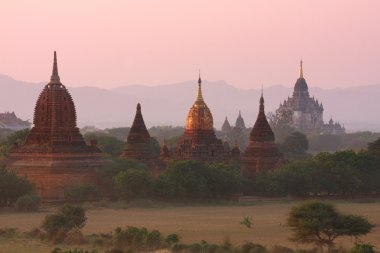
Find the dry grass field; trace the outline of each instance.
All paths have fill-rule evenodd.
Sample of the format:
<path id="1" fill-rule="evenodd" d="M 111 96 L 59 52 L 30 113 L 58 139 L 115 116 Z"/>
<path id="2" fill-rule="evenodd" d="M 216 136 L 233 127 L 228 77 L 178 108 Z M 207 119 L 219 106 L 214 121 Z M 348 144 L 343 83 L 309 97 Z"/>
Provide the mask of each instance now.
<path id="1" fill-rule="evenodd" d="M 300 203 L 293 201 L 289 202 L 281 201 L 272 202 L 271 201 L 254 203 L 244 206 L 229 205 L 205 206 L 177 206 L 167 207 L 114 209 L 110 208 L 91 208 L 86 211 L 88 219 L 86 225 L 83 230 L 85 234 L 104 232 L 110 232 L 118 226 L 123 227 L 129 226 L 146 227 L 150 229 L 157 229 L 165 234 L 174 232 L 179 234 L 182 242 L 189 243 L 205 240 L 214 243 L 221 243 L 227 237 L 234 244 L 239 244 L 245 241 L 250 241 L 268 246 L 281 245 L 296 248 L 301 248 L 306 246 L 293 243 L 288 240 L 292 233 L 285 224 L 288 212 L 293 205 Z M 50 207 L 36 213 L 0 213 L 0 227 L 10 227 L 17 228 L 21 231 L 28 231 L 40 225 L 45 215 L 54 212 L 55 208 Z M 362 215 L 368 218 L 371 222 L 380 226 L 380 203 L 359 203 L 339 201 L 335 203 L 341 212 Z M 38 241 L 26 242 L 7 240 L 1 239 L 0 244 L 0 252 L 20 252 L 15 245 L 31 243 L 30 249 L 39 250 L 30 252 L 46 252 L 54 246 L 44 244 Z M 365 242 L 369 242 L 380 249 L 380 227 L 376 227 L 368 236 L 361 238 Z M 253 226 L 250 230 L 239 223 L 246 216 L 251 216 L 253 220 Z M 338 241 L 338 245 L 350 247 L 354 242 L 349 238 L 345 238 Z"/>

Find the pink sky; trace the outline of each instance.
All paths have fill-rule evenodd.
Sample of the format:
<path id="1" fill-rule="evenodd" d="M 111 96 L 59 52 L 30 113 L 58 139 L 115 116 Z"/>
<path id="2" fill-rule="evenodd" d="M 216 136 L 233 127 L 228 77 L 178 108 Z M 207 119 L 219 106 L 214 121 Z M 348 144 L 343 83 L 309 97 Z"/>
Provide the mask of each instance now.
<path id="1" fill-rule="evenodd" d="M 129 84 L 159 85 L 195 79 L 199 68 L 206 80 L 224 80 L 232 85 L 243 88 L 256 88 L 280 84 L 292 87 L 298 75 L 298 65 L 301 55 L 304 61 L 304 72 L 309 85 L 327 88 L 380 84 L 380 1 L 374 0 L 353 1 L 349 0 L 293 0 L 263 1 L 223 0 L 137 0 L 133 1 L 121 0 L 104 1 L 92 0 L 67 0 L 63 1 L 43 0 L 0 0 L 0 72 L 19 80 L 39 82 L 49 80 L 52 64 L 53 50 L 57 50 L 61 80 L 68 86 L 80 86 L 87 85 L 108 88 Z"/>

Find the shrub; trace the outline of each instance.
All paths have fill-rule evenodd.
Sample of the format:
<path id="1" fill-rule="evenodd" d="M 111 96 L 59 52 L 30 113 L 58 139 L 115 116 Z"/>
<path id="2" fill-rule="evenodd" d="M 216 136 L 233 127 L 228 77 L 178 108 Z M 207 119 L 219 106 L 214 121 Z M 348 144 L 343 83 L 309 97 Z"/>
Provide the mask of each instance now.
<path id="1" fill-rule="evenodd" d="M 98 188 L 94 185 L 84 184 L 86 185 L 82 185 L 72 186 L 65 189 L 64 194 L 65 199 L 72 201 L 94 201 L 99 200 L 100 194 L 100 192 Z"/>
<path id="2" fill-rule="evenodd" d="M 274 245 L 270 252 L 273 253 L 294 253 L 294 250 L 290 248 L 276 245 L 275 247 Z"/>
<path id="3" fill-rule="evenodd" d="M 170 246 L 179 242 L 179 236 L 177 234 L 173 233 L 174 234 L 170 234 L 166 236 L 165 241 L 169 246 Z"/>
<path id="4" fill-rule="evenodd" d="M 0 237 L 6 238 L 10 238 L 15 236 L 17 232 L 17 229 L 15 228 L 10 228 L 4 227 L 6 228 L 0 228 Z"/>
<path id="5" fill-rule="evenodd" d="M 44 220 L 41 226 L 47 233 L 51 237 L 55 236 L 59 231 L 62 235 L 63 232 L 67 232 L 72 229 L 76 227 L 77 228 L 82 228 L 85 224 L 86 220 L 85 213 L 83 208 L 78 206 L 66 205 L 59 209 L 58 213 L 51 215 L 47 215 Z"/>
<path id="6" fill-rule="evenodd" d="M 129 226 L 125 230 L 118 228 L 115 230 L 113 238 L 113 245 L 115 249 L 136 251 L 147 250 L 152 251 L 150 250 L 158 249 L 161 245 L 162 240 L 162 236 L 160 232 L 156 230 L 149 231 L 145 228 L 140 228 Z"/>
<path id="7" fill-rule="evenodd" d="M 40 202 L 40 197 L 36 195 L 24 195 L 20 197 L 19 197 L 16 202 L 15 205 L 17 210 L 22 211 L 34 211 L 38 210 Z"/>
<path id="8" fill-rule="evenodd" d="M 237 249 L 237 252 L 240 253 L 266 253 L 268 252 L 265 247 L 259 244 L 255 244 L 251 242 L 246 242 Z"/>
<path id="9" fill-rule="evenodd" d="M 355 244 L 351 250 L 350 249 L 349 253 L 375 253 L 375 247 L 373 245 L 365 243 L 355 243 Z"/>
<path id="10" fill-rule="evenodd" d="M 70 245 L 80 245 L 84 244 L 88 242 L 84 236 L 79 228 L 74 228 L 67 232 L 67 233 L 64 240 L 64 243 Z"/>
<path id="11" fill-rule="evenodd" d="M 20 196 L 32 193 L 35 186 L 26 179 L 27 178 L 17 176 L 14 172 L 8 172 L 5 168 L 0 166 L 0 207 L 12 206 Z"/>

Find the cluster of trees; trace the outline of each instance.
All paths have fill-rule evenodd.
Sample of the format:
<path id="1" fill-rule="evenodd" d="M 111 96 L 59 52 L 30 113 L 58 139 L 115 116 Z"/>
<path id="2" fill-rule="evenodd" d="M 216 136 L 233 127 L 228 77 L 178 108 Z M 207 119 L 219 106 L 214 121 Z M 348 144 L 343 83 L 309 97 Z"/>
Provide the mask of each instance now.
<path id="1" fill-rule="evenodd" d="M 34 189 L 34 185 L 25 178 L 17 176 L 14 172 L 7 171 L 4 167 L 0 166 L 0 208 L 5 207 L 13 206 L 20 197 L 24 196 L 32 193 Z"/>
<path id="2" fill-rule="evenodd" d="M 339 195 L 370 194 L 380 193 L 380 163 L 379 156 L 375 155 L 372 150 L 356 153 L 352 151 L 340 151 L 333 153 L 321 153 L 312 158 L 305 160 L 291 162 L 285 165 L 279 170 L 266 173 L 258 173 L 253 185 L 255 192 L 265 195 L 280 196 L 287 195 L 302 196 Z"/>
<path id="3" fill-rule="evenodd" d="M 157 178 L 151 176 L 147 168 L 143 165 L 131 160 L 117 159 L 113 159 L 108 162 L 104 169 L 99 170 L 98 174 L 102 189 L 112 198 L 121 198 L 126 200 L 130 200 L 136 198 L 155 198 L 178 201 L 204 200 L 213 199 L 227 198 L 240 193 L 243 180 L 238 169 L 234 167 L 222 164 L 208 164 L 197 161 L 178 161 L 170 163 L 166 171 Z"/>

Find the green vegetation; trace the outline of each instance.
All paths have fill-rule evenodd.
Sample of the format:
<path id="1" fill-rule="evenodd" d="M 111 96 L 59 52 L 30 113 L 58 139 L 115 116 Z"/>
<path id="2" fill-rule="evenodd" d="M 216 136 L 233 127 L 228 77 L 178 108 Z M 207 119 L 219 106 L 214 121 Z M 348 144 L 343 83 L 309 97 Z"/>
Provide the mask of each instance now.
<path id="1" fill-rule="evenodd" d="M 364 151 L 357 153 L 350 151 L 339 151 L 334 153 L 321 153 L 310 159 L 301 161 L 294 161 L 285 165 L 279 170 L 266 173 L 258 173 L 254 183 L 254 188 L 256 192 L 264 195 L 277 196 L 291 195 L 296 196 L 346 195 L 365 194 L 375 194 L 380 192 L 380 159 L 370 151 Z"/>
<path id="2" fill-rule="evenodd" d="M 208 164 L 197 161 L 188 160 L 190 161 L 176 161 L 169 164 L 168 168 L 157 180 L 155 191 L 158 195 L 161 198 L 179 201 L 199 200 L 203 200 L 227 198 L 239 193 L 240 191 L 242 179 L 238 169 L 224 164 Z"/>
<path id="3" fill-rule="evenodd" d="M 6 207 L 13 206 L 17 199 L 22 196 L 27 194 L 31 194 L 34 189 L 34 185 L 30 183 L 27 179 L 22 177 L 18 177 L 14 172 L 7 171 L 4 167 L 0 167 L 0 207 Z"/>
<path id="4" fill-rule="evenodd" d="M 310 202 L 293 207 L 289 215 L 287 222 L 289 227 L 291 227 L 293 231 L 293 236 L 291 239 L 296 242 L 305 243 L 311 243 L 317 246 L 322 247 L 326 246 L 330 248 L 334 246 L 335 239 L 341 236 L 351 236 L 356 238 L 369 233 L 374 226 L 366 218 L 359 216 L 341 214 L 330 204 L 318 202 Z"/>
<path id="5" fill-rule="evenodd" d="M 95 201 L 100 199 L 100 192 L 97 186 L 93 185 L 85 184 L 83 185 L 79 185 L 68 187 L 65 189 L 64 194 L 65 199 L 69 201 L 75 201 L 73 202 L 84 201 Z"/>
<path id="6" fill-rule="evenodd" d="M 39 207 L 40 203 L 40 198 L 38 195 L 30 194 L 26 194 L 28 195 L 24 195 L 18 198 L 15 204 L 17 210 L 20 211 L 37 211 Z"/>
<path id="7" fill-rule="evenodd" d="M 301 160 L 306 159 L 311 156 L 307 154 L 307 152 L 309 145 L 307 137 L 303 134 L 299 132 L 293 132 L 293 133 L 286 137 L 282 143 L 278 145 L 279 147 L 280 152 L 283 154 L 286 159 L 293 160 Z"/>
<path id="8" fill-rule="evenodd" d="M 90 145 L 91 141 L 96 140 L 98 144 L 98 147 L 105 153 L 111 156 L 115 157 L 120 156 L 124 148 L 124 142 L 111 135 L 102 132 L 98 133 L 98 132 L 94 133 L 93 132 L 89 133 L 86 133 L 84 136 L 85 141 Z"/>
<path id="9" fill-rule="evenodd" d="M 67 232 L 75 228 L 81 228 L 85 225 L 86 219 L 85 213 L 83 208 L 78 206 L 65 205 L 59 209 L 58 213 L 51 215 L 46 216 L 41 226 L 43 230 L 45 230 L 49 238 L 53 239 L 56 242 L 62 242 L 66 238 Z"/>

